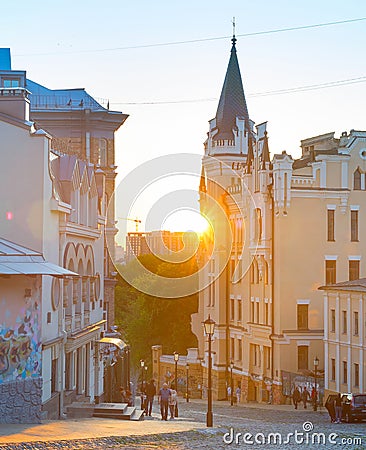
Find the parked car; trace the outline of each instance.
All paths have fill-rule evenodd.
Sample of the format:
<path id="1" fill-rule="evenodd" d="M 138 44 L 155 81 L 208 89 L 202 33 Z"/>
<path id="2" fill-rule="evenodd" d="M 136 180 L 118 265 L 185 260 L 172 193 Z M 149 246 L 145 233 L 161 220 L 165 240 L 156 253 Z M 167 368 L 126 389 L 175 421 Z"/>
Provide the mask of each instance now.
<path id="1" fill-rule="evenodd" d="M 342 419 L 348 422 L 352 422 L 356 420 L 363 421 L 361 420 L 366 420 L 366 393 L 355 394 L 353 393 L 342 394 Z"/>

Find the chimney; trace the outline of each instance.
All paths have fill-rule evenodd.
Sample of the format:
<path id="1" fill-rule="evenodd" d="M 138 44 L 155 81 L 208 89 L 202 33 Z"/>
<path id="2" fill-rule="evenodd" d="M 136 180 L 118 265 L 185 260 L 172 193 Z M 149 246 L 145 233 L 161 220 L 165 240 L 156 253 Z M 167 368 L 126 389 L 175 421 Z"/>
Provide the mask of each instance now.
<path id="1" fill-rule="evenodd" d="M 29 121 L 29 116 L 30 102 L 28 97 L 29 93 L 27 89 L 19 87 L 14 88 L 0 88 L 0 113 L 3 113 L 23 121 Z"/>
<path id="2" fill-rule="evenodd" d="M 10 48 L 0 48 L 0 70 L 11 70 L 11 61 Z"/>

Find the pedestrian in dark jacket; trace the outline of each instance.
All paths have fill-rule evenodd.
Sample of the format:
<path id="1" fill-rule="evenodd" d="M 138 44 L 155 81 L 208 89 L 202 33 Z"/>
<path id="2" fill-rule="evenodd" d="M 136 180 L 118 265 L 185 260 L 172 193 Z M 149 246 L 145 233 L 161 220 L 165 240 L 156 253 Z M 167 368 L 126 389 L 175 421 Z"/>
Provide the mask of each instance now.
<path id="1" fill-rule="evenodd" d="M 334 401 L 332 398 L 332 396 L 328 396 L 327 400 L 325 404 L 325 408 L 326 408 L 328 412 L 332 423 L 335 422 L 336 418 L 335 413 Z"/>
<path id="2" fill-rule="evenodd" d="M 156 394 L 156 388 L 154 379 L 150 379 L 152 380 L 147 384 L 146 389 L 146 397 L 147 395 L 145 411 L 147 416 L 151 416 L 154 397 Z"/>
<path id="3" fill-rule="evenodd" d="M 304 405 L 304 409 L 307 409 L 307 403 L 309 399 L 309 393 L 306 387 L 307 386 L 304 386 L 303 391 L 301 395 L 302 400 Z"/>
<path id="4" fill-rule="evenodd" d="M 298 404 L 301 400 L 301 395 L 298 387 L 296 386 L 293 393 L 293 401 L 295 409 L 297 409 L 298 405 Z"/>

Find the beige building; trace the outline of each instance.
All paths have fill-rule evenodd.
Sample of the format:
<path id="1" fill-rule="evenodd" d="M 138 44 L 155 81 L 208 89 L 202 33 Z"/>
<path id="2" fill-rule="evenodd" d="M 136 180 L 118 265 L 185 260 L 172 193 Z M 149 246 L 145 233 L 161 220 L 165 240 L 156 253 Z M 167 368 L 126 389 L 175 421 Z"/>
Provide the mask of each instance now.
<path id="1" fill-rule="evenodd" d="M 200 276 L 201 289 L 198 313 L 192 317 L 192 328 L 198 338 L 200 355 L 204 356 L 204 378 L 207 365 L 207 351 L 201 322 L 210 315 L 217 323 L 213 345 L 213 398 L 225 398 L 229 375 L 229 365 L 233 362 L 234 385 L 241 385 L 242 401 L 283 402 L 290 395 L 295 384 L 308 385 L 313 381 L 308 376 L 316 356 L 320 359 L 319 370 L 324 369 L 323 334 L 323 299 L 318 286 L 359 277 L 365 273 L 366 248 L 360 226 L 366 218 L 366 212 L 362 206 L 365 198 L 366 144 L 366 132 L 353 130 L 337 138 L 330 133 L 301 141 L 302 156 L 295 161 L 286 151 L 270 157 L 266 122 L 255 126 L 249 117 L 237 57 L 234 38 L 228 67 L 216 115 L 211 121 L 202 162 L 203 171 L 200 186 L 201 211 L 211 222 L 214 232 L 214 250 L 206 259 L 206 265 Z"/>
<path id="2" fill-rule="evenodd" d="M 366 308 L 366 278 L 343 282 L 328 286 L 324 286 L 319 289 L 324 290 L 324 347 L 325 389 L 326 393 L 345 393 L 349 392 L 358 393 L 364 392 L 366 388 L 366 378 L 365 363 L 366 359 L 365 330 L 364 324 Z"/>

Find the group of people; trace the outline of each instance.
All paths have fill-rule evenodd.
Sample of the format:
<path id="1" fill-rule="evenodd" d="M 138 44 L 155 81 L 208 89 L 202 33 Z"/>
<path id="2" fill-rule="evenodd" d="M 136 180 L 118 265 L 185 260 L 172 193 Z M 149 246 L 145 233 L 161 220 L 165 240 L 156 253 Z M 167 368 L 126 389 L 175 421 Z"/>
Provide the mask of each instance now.
<path id="1" fill-rule="evenodd" d="M 161 416 L 161 420 L 168 420 L 168 414 L 170 411 L 170 418 L 171 420 L 178 416 L 178 408 L 177 391 L 174 389 L 168 387 L 167 383 L 164 383 L 162 387 L 158 393 L 158 402 L 160 406 Z M 146 416 L 151 416 L 154 399 L 157 392 L 156 389 L 155 380 L 151 379 L 149 383 L 145 384 L 145 382 L 141 387 L 141 407 L 145 412 Z"/>
<path id="2" fill-rule="evenodd" d="M 295 387 L 292 397 L 295 409 L 298 409 L 298 404 L 303 401 L 303 405 L 304 409 L 307 409 L 307 404 L 310 403 L 314 406 L 313 407 L 317 404 L 318 399 L 318 395 L 316 390 L 313 386 L 311 393 L 307 390 L 306 386 L 305 385 L 301 393 L 300 390 L 298 386 Z"/>
<path id="3" fill-rule="evenodd" d="M 235 394 L 236 402 L 239 403 L 240 403 L 241 397 L 241 389 L 239 384 L 235 390 Z M 227 396 L 229 401 L 231 401 L 232 395 L 234 395 L 234 391 L 233 393 L 232 390 L 231 386 L 228 386 L 227 389 Z"/>
<path id="4" fill-rule="evenodd" d="M 326 410 L 327 408 L 332 423 L 341 423 L 343 412 L 343 407 L 345 410 L 345 415 L 347 415 L 347 408 L 349 408 L 349 404 L 346 403 L 342 403 L 341 393 L 338 393 L 335 397 L 334 399 L 334 396 L 329 396 L 325 404 Z"/>

